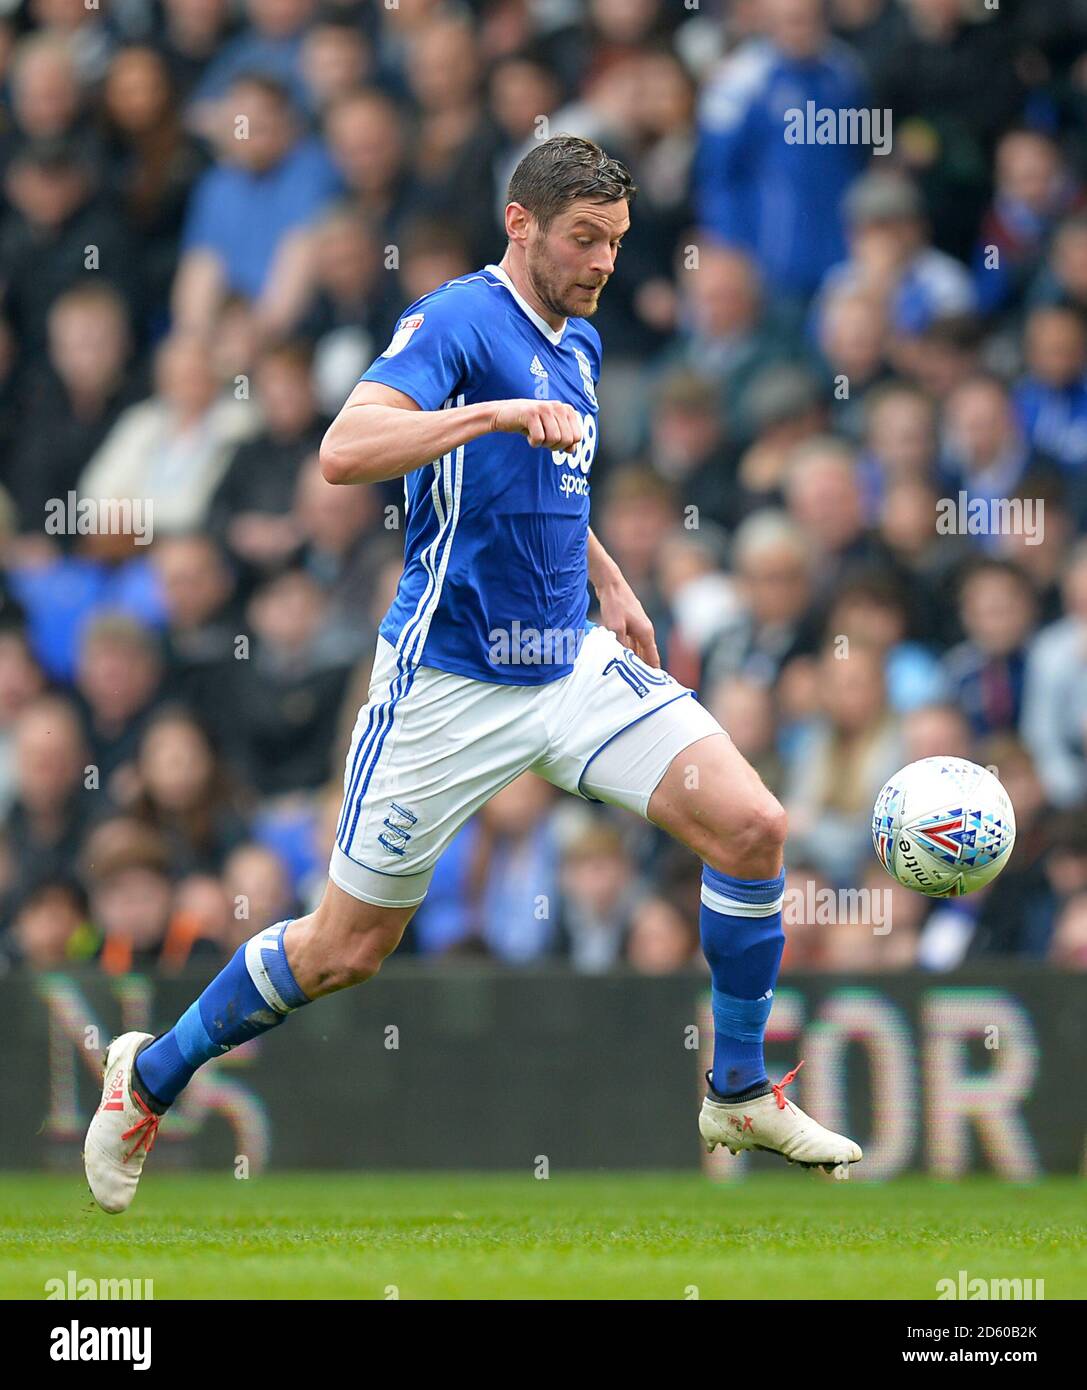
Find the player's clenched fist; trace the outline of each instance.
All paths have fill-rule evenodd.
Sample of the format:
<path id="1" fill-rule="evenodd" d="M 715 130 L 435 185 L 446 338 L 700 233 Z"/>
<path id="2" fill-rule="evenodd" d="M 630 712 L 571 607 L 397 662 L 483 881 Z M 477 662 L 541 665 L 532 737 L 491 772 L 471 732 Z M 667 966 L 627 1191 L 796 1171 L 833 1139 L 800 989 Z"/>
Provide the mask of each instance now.
<path id="1" fill-rule="evenodd" d="M 582 437 L 582 418 L 572 407 L 562 402 L 525 398 L 502 402 L 497 406 L 492 427 L 495 432 L 523 433 L 531 446 L 566 451 L 573 450 Z"/>

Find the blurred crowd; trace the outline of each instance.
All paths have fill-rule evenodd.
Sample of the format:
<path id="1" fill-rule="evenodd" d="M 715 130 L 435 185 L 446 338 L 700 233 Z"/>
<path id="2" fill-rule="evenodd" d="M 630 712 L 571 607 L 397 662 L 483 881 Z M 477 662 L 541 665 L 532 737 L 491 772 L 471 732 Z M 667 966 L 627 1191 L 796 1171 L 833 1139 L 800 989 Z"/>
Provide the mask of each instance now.
<path id="1" fill-rule="evenodd" d="M 786 969 L 878 971 L 1002 957 L 1087 966 L 1087 0 L 423 0 L 0 0 L 0 958 L 5 968 L 212 969 L 261 926 L 312 908 L 321 893 L 342 792 L 343 757 L 402 556 L 401 488 L 331 487 L 316 462 L 322 433 L 409 303 L 445 280 L 501 258 L 503 193 L 511 170 L 534 140 L 565 130 L 594 138 L 630 165 L 639 188 L 631 228 L 596 320 L 606 351 L 592 523 L 651 614 L 666 666 L 708 704 L 789 811 Z M 529 775 L 506 788 L 457 836 L 401 949 L 408 954 L 665 973 L 697 963 L 699 863 L 645 823 L 566 797 Z M 868 825 L 877 790 L 903 763 L 936 753 L 964 756 L 996 769 L 1015 803 L 1019 842 L 996 887 L 960 901 L 933 901 L 893 886 L 873 856 Z M 889 112 L 885 145 L 786 140 L 785 111 Z M 108 524 L 94 510 L 114 499 L 151 500 L 154 530 Z M 873 919 L 840 908 L 852 887 L 890 908 Z"/>

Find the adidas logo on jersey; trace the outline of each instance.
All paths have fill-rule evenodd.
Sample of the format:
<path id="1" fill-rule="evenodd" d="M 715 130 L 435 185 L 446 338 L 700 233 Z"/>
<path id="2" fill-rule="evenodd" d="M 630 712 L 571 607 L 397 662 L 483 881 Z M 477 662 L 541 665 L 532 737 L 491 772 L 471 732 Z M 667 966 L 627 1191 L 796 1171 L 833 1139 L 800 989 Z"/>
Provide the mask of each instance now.
<path id="1" fill-rule="evenodd" d="M 529 369 L 532 374 L 538 378 L 544 380 L 548 380 L 548 373 L 540 361 L 538 355 L 534 355 Z"/>

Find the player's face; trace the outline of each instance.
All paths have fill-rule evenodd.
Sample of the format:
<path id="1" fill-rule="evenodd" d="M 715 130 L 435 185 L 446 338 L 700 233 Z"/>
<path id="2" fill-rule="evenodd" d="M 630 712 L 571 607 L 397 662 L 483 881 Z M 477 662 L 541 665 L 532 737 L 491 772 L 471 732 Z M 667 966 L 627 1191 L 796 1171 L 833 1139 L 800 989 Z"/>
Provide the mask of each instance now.
<path id="1" fill-rule="evenodd" d="M 526 267 L 536 294 L 551 311 L 563 317 L 588 317 L 595 313 L 601 292 L 613 272 L 619 248 L 630 221 L 627 201 L 622 199 L 612 203 L 578 201 L 555 217 L 545 232 L 534 221 L 526 247 Z"/>

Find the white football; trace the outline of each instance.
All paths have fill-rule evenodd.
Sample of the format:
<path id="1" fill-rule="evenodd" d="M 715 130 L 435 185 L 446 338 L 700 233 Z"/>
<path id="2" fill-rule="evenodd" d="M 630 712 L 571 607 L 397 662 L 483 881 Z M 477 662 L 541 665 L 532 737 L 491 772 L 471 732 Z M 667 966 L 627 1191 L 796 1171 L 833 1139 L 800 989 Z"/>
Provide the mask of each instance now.
<path id="1" fill-rule="evenodd" d="M 873 845 L 882 865 L 900 884 L 930 896 L 962 896 L 988 883 L 998 875 L 1008 861 L 1017 833 L 1011 802 L 999 779 L 986 769 L 959 757 L 929 757 L 907 765 L 887 782 L 877 797 L 872 823 Z"/>

